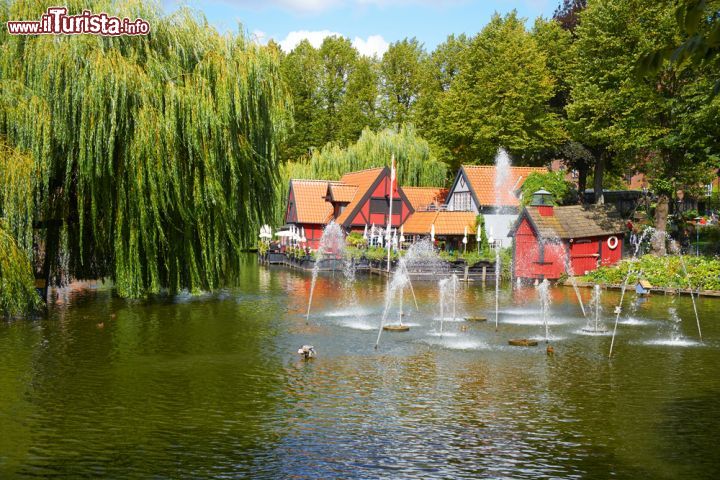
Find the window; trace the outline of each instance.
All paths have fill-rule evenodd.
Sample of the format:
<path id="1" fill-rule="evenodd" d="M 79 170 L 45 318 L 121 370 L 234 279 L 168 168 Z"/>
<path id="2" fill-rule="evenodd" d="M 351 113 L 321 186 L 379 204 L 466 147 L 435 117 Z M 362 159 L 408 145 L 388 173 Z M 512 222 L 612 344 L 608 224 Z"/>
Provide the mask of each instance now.
<path id="1" fill-rule="evenodd" d="M 381 214 L 386 214 L 389 209 L 389 203 L 387 199 L 383 198 L 372 198 L 370 201 L 370 214 L 378 213 Z"/>
<path id="2" fill-rule="evenodd" d="M 470 192 L 459 192 L 454 194 L 452 198 L 454 211 L 471 211 L 472 209 L 471 195 Z"/>

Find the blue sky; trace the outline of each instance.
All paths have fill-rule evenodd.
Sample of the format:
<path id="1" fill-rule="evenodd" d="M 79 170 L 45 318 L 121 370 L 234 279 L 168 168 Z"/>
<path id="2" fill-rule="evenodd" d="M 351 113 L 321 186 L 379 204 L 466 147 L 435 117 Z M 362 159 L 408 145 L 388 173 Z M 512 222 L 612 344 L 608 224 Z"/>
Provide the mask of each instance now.
<path id="1" fill-rule="evenodd" d="M 263 42 L 271 38 L 281 43 L 282 49 L 289 50 L 303 38 L 307 38 L 317 46 L 328 34 L 340 34 L 351 39 L 360 52 L 367 55 L 382 54 L 389 43 L 408 37 L 416 37 L 430 51 L 452 33 L 476 34 L 488 21 L 494 12 L 505 13 L 515 8 L 520 15 L 529 19 L 529 25 L 536 16 L 550 17 L 560 0 L 471 1 L 467 0 L 281 0 L 215 0 L 200 2 L 196 0 L 164 0 L 165 11 L 171 11 L 182 4 L 204 12 L 210 22 L 220 31 L 237 31 L 237 23 L 242 23 L 246 31 Z"/>

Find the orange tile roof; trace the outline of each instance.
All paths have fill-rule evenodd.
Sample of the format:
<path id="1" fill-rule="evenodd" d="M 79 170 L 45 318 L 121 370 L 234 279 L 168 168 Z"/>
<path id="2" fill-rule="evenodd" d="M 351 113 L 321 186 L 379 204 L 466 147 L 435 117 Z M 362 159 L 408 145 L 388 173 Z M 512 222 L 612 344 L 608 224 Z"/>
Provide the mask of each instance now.
<path id="1" fill-rule="evenodd" d="M 456 212 L 444 211 L 439 213 L 435 220 L 435 235 L 463 235 L 466 226 L 468 230 L 468 235 L 475 234 L 475 228 L 476 214 L 473 212 Z"/>
<path id="2" fill-rule="evenodd" d="M 470 212 L 437 211 L 439 212 L 416 212 L 411 215 L 403 225 L 403 230 L 405 234 L 429 235 L 431 231 L 431 226 L 435 225 L 435 235 L 464 235 L 466 225 L 468 230 L 468 235 L 475 235 L 475 225 L 476 217 L 475 213 Z"/>
<path id="3" fill-rule="evenodd" d="M 496 167 L 493 165 L 487 166 L 463 165 L 462 167 L 469 183 L 476 196 L 480 206 L 494 206 L 497 202 L 495 188 L 495 179 Z M 500 206 L 519 206 L 519 201 L 513 192 L 519 189 L 530 174 L 534 172 L 547 173 L 548 169 L 541 167 L 510 167 L 510 171 L 500 190 Z"/>
<path id="4" fill-rule="evenodd" d="M 362 198 L 386 167 L 375 168 L 363 170 L 346 174 L 341 178 L 340 183 L 350 185 L 357 185 L 356 193 L 353 198 L 336 220 L 337 223 L 341 225 L 347 221 L 357 204 Z"/>
<path id="5" fill-rule="evenodd" d="M 408 200 L 415 211 L 421 210 L 425 210 L 429 205 L 433 204 L 438 205 L 444 203 L 448 190 L 440 187 L 401 187 Z"/>
<path id="6" fill-rule="evenodd" d="M 420 212 L 416 211 L 407 218 L 402 227 L 404 234 L 428 235 L 430 234 L 431 226 L 434 222 L 438 212 Z"/>
<path id="7" fill-rule="evenodd" d="M 353 199 L 358 189 L 357 185 L 349 185 L 338 183 L 329 183 L 329 192 L 331 196 L 333 201 L 338 202 L 351 202 Z"/>
<path id="8" fill-rule="evenodd" d="M 327 192 L 329 182 L 321 180 L 291 180 L 291 186 L 294 196 L 298 223 L 304 223 L 323 224 L 328 222 L 332 216 L 333 212 L 333 208 L 331 203 L 327 202 L 324 198 Z"/>

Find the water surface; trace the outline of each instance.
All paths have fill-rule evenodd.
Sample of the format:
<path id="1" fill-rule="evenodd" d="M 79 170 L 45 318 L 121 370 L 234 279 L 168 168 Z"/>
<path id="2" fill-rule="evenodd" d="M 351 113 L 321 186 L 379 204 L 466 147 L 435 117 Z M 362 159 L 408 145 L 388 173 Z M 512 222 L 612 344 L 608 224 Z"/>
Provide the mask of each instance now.
<path id="1" fill-rule="evenodd" d="M 311 275 L 300 272 L 259 267 L 249 258 L 238 286 L 213 295 L 134 302 L 116 298 L 104 287 L 66 293 L 43 320 L 0 322 L 0 478 L 58 477 L 255 478 L 716 478 L 720 460 L 716 439 L 720 428 L 720 328 L 717 321 L 720 299 L 699 299 L 705 341 L 699 344 L 690 298 L 655 295 L 640 304 L 632 293 L 626 297 L 613 359 L 607 360 L 610 335 L 589 335 L 571 289 L 553 288 L 549 321 L 554 357 L 547 357 L 536 290 L 502 288 L 499 330 L 494 331 L 494 286 L 459 286 L 458 313 L 491 317 L 488 324 L 446 320 L 440 336 L 437 287 L 433 284 L 415 284 L 420 311 L 406 295 L 404 322 L 413 325 L 409 333 L 384 333 L 377 351 L 373 350 L 386 287 L 382 279 L 359 277 L 354 289 L 346 289 L 342 276 L 320 275 L 308 326 L 304 317 Z M 602 292 L 603 322 L 609 328 L 618 292 Z M 299 345 L 314 344 L 320 357 L 306 363 L 296 358 Z M 539 338 L 541 345 L 534 348 L 509 347 L 508 338 Z M 591 290 L 581 291 L 586 302 Z"/>

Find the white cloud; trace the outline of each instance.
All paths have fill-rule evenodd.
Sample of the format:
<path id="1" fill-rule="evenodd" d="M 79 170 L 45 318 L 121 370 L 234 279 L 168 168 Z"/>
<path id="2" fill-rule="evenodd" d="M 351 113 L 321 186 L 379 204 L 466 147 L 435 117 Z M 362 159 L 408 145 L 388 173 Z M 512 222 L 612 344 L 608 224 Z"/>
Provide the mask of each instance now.
<path id="1" fill-rule="evenodd" d="M 276 3 L 290 10 L 301 12 L 319 12 L 343 3 L 341 0 L 271 0 L 272 3 Z"/>
<path id="2" fill-rule="evenodd" d="M 324 39 L 331 36 L 344 37 L 341 33 L 325 30 L 315 31 L 301 30 L 291 32 L 282 40 L 278 42 L 283 51 L 288 52 L 292 51 L 302 40 L 308 40 L 311 45 L 316 48 L 320 47 Z M 380 35 L 369 35 L 366 40 L 360 37 L 355 37 L 352 44 L 358 51 L 362 55 L 371 57 L 376 56 L 381 57 L 387 50 L 389 46 L 388 42 Z"/>
<path id="3" fill-rule="evenodd" d="M 319 48 L 325 38 L 331 36 L 336 36 L 340 37 L 343 36 L 339 33 L 328 30 L 313 31 L 301 30 L 299 31 L 292 31 L 282 40 L 278 42 L 283 51 L 288 52 L 292 51 L 301 41 L 307 39 L 314 48 Z"/>
<path id="4" fill-rule="evenodd" d="M 361 55 L 371 57 L 376 56 L 379 58 L 388 50 L 389 44 L 381 35 L 371 35 L 365 40 L 359 37 L 355 37 L 352 43 Z"/>

